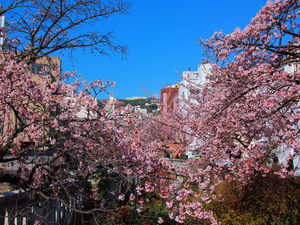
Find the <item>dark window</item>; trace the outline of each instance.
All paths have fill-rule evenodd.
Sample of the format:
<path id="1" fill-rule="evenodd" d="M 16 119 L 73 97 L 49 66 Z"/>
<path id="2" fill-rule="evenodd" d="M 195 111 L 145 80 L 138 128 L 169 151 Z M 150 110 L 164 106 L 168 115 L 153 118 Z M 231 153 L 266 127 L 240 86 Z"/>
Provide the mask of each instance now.
<path id="1" fill-rule="evenodd" d="M 45 76 L 50 75 L 50 69 L 51 69 L 50 65 L 42 64 L 33 64 L 32 69 L 31 73 L 32 71 L 32 73 L 37 75 L 38 74 L 42 76 Z"/>

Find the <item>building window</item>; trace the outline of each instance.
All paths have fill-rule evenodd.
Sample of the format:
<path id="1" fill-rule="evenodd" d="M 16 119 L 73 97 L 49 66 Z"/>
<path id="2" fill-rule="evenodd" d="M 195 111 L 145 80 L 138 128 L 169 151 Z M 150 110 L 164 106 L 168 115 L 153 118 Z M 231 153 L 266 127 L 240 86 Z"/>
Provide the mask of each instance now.
<path id="1" fill-rule="evenodd" d="M 50 65 L 44 64 L 33 64 L 32 66 L 32 70 L 31 72 L 36 75 L 38 74 L 42 76 L 45 76 L 50 75 L 50 69 L 51 69 Z"/>

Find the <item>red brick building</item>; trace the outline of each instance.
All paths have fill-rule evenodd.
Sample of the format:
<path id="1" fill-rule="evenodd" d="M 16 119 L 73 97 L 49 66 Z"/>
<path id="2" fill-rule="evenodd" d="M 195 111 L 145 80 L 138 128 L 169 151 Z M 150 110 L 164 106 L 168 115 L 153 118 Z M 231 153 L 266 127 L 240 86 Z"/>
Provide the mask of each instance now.
<path id="1" fill-rule="evenodd" d="M 163 89 L 161 89 L 161 104 L 160 109 L 162 113 L 168 113 L 176 109 L 177 105 L 177 99 L 178 95 L 179 87 L 176 83 L 175 85 L 169 86 L 169 85 Z"/>

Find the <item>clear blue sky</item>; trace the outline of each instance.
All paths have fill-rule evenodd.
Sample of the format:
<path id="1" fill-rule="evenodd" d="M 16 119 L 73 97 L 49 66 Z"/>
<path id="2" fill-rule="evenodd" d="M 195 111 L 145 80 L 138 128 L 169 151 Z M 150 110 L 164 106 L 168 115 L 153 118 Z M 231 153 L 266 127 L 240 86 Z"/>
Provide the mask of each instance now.
<path id="1" fill-rule="evenodd" d="M 198 44 L 197 39 L 201 37 L 207 39 L 216 31 L 222 30 L 226 33 L 230 33 L 237 27 L 244 28 L 256 14 L 265 4 L 266 0 L 151 0 L 133 0 L 133 6 L 129 11 L 129 15 L 116 15 L 98 24 L 94 29 L 105 30 L 113 30 L 117 39 L 117 43 L 129 46 L 130 52 L 125 59 L 115 56 L 110 59 L 104 56 L 96 55 L 83 55 L 81 51 L 75 53 L 78 62 L 73 66 L 67 57 L 63 57 L 63 70 L 70 70 L 76 69 L 88 82 L 97 79 L 108 79 L 116 82 L 116 86 L 110 89 L 116 98 L 123 98 L 135 96 L 148 96 L 138 85 L 140 83 L 150 92 L 154 95 L 159 96 L 160 90 L 167 85 L 181 81 L 180 74 L 189 68 L 196 71 L 202 57 L 201 48 Z M 99 96 L 102 98 L 108 98 L 107 94 Z"/>

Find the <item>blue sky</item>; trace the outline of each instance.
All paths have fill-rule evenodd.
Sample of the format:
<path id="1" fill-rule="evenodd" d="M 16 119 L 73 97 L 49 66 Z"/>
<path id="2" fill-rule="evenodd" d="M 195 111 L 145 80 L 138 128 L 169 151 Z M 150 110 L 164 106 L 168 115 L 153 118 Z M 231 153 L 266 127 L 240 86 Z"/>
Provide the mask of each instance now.
<path id="1" fill-rule="evenodd" d="M 110 60 L 107 56 L 83 54 L 81 50 L 75 52 L 77 63 L 70 63 L 67 57 L 63 57 L 63 70 L 70 70 L 76 69 L 88 82 L 97 79 L 102 79 L 116 82 L 116 86 L 110 89 L 116 98 L 123 98 L 137 96 L 148 96 L 140 87 L 139 82 L 152 94 L 159 97 L 160 90 L 167 85 L 181 81 L 181 73 L 189 68 L 196 71 L 202 57 L 201 48 L 198 44 L 197 39 L 201 37 L 207 39 L 216 31 L 222 30 L 226 33 L 230 33 L 237 27 L 244 28 L 256 14 L 265 4 L 266 0 L 215 0 L 213 1 L 205 0 L 132 0 L 133 5 L 129 11 L 129 15 L 116 15 L 96 25 L 93 29 L 110 31 L 113 30 L 117 39 L 117 43 L 129 46 L 130 52 L 125 59 L 114 55 Z M 103 94 L 99 98 L 107 98 L 108 94 Z"/>

